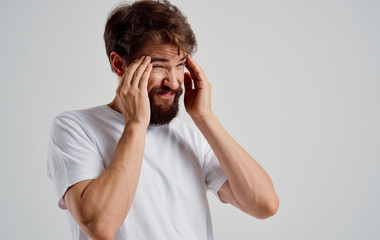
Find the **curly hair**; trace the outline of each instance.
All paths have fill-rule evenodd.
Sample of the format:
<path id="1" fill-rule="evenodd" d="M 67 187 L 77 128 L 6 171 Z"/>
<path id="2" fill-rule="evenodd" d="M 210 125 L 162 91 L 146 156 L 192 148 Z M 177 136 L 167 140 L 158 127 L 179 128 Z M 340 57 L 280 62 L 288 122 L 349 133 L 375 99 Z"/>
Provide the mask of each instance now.
<path id="1" fill-rule="evenodd" d="M 110 60 L 110 54 L 114 51 L 118 53 L 125 61 L 128 66 L 135 56 L 144 46 L 148 42 L 152 42 L 158 44 L 170 43 L 178 47 L 178 55 L 181 49 L 189 54 L 193 54 L 196 50 L 197 44 L 196 38 L 187 19 L 179 9 L 166 0 L 161 1 L 143 0 L 137 1 L 132 4 L 124 3 L 115 7 L 109 15 L 106 24 L 104 34 L 104 38 L 107 56 Z"/>

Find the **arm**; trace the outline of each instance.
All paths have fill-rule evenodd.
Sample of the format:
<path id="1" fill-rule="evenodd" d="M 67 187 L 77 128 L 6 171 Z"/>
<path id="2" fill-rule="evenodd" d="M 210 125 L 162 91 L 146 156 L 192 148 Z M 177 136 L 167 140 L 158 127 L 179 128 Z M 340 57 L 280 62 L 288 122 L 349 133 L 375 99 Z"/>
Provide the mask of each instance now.
<path id="1" fill-rule="evenodd" d="M 279 205 L 279 200 L 271 180 L 266 172 L 226 131 L 219 122 L 211 110 L 211 86 L 199 65 L 190 57 L 187 59 L 186 66 L 190 73 L 185 73 L 185 106 L 187 111 L 210 145 L 219 161 L 223 170 L 226 175 L 228 180 L 221 188 L 218 193 L 222 201 L 230 203 L 247 213 L 257 218 L 266 218 L 275 214 Z"/>
<path id="2" fill-rule="evenodd" d="M 123 222 L 132 204 L 136 190 L 140 174 L 145 144 L 145 136 L 150 117 L 149 101 L 148 97 L 147 86 L 148 78 L 151 70 L 150 59 L 148 56 L 145 61 L 142 59 L 136 60 L 124 73 L 119 85 L 114 103 L 119 111 L 123 113 L 126 124 L 123 132 L 116 148 L 112 161 L 106 170 L 94 180 L 88 180 L 77 183 L 68 189 L 64 197 L 65 204 L 73 217 L 84 232 L 92 239 L 112 239 L 117 229 Z"/>
<path id="3" fill-rule="evenodd" d="M 214 115 L 211 115 L 202 119 L 195 119 L 194 121 L 203 134 L 213 150 L 219 161 L 226 175 L 228 180 L 221 188 L 218 193 L 222 201 L 230 203 L 245 212 L 257 218 L 266 218 L 275 214 L 279 205 L 279 201 L 270 178 L 263 168 L 240 146 L 235 142 L 218 121 Z"/>

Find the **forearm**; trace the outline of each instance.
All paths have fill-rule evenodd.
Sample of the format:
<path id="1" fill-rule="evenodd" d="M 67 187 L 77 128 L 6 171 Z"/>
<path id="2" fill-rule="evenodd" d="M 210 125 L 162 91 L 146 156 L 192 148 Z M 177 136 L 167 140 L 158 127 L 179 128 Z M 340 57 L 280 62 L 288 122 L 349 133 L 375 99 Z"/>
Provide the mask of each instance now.
<path id="1" fill-rule="evenodd" d="M 99 176 L 88 185 L 81 196 L 78 205 L 80 209 L 81 222 L 83 227 L 88 229 L 89 232 L 109 231 L 114 232 L 123 222 L 132 204 L 135 194 L 140 174 L 144 150 L 145 143 L 146 127 L 138 125 L 126 125 L 125 129 L 120 139 L 109 167 Z"/>
<path id="2" fill-rule="evenodd" d="M 271 180 L 269 176 L 261 166 L 235 141 L 225 130 L 214 115 L 211 114 L 201 119 L 193 119 L 195 123 L 202 133 L 210 145 L 218 159 L 228 179 L 233 194 L 240 205 L 245 208 L 252 209 L 252 212 L 258 212 L 271 206 L 278 205 L 278 199 Z"/>

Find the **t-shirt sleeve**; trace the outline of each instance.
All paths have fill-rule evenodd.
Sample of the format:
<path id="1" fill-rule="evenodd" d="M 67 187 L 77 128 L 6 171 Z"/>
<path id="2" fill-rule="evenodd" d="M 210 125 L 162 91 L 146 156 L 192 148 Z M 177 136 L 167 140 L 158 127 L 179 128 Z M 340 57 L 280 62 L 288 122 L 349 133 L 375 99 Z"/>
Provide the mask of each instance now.
<path id="1" fill-rule="evenodd" d="M 103 160 L 96 145 L 95 138 L 92 133 L 79 119 L 74 116 L 69 115 L 67 116 L 60 116 L 55 118 L 51 127 L 49 139 L 47 169 L 49 178 L 54 182 L 58 201 L 59 208 L 67 209 L 63 200 L 63 197 L 68 188 L 78 182 L 90 179 L 96 179 L 105 169 Z"/>
<path id="2" fill-rule="evenodd" d="M 227 178 L 218 160 L 213 151 L 207 142 L 205 141 L 204 161 L 204 165 L 203 168 L 207 190 L 209 190 L 213 193 L 220 199 L 218 194 L 217 193 L 222 185 L 224 184 L 227 179 Z"/>

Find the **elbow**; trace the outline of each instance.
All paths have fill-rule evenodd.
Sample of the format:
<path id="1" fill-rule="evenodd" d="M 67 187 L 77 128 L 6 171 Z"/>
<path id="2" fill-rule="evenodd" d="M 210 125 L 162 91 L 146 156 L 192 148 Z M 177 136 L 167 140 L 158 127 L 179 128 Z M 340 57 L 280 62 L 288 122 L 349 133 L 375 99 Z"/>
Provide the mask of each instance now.
<path id="1" fill-rule="evenodd" d="M 275 195 L 275 197 L 273 199 L 269 200 L 262 204 L 261 205 L 261 210 L 257 217 L 259 219 L 266 219 L 275 215 L 277 212 L 279 208 L 279 199 L 277 195 Z"/>
<path id="2" fill-rule="evenodd" d="M 103 220 L 100 220 L 96 219 L 81 224 L 82 228 L 82 229 L 86 234 L 90 238 L 94 240 L 112 240 L 114 237 L 116 230 L 117 229 L 108 222 Z"/>
<path id="3" fill-rule="evenodd" d="M 278 203 L 277 205 L 271 205 L 267 206 L 258 218 L 261 219 L 266 219 L 273 216 L 277 213 L 279 207 Z"/>
<path id="4" fill-rule="evenodd" d="M 257 201 L 249 206 L 251 207 L 246 208 L 247 210 L 246 212 L 250 215 L 258 219 L 267 219 L 270 217 L 274 216 L 277 212 L 279 208 L 279 199 L 277 195 L 276 194 L 273 198 L 265 200 Z"/>

